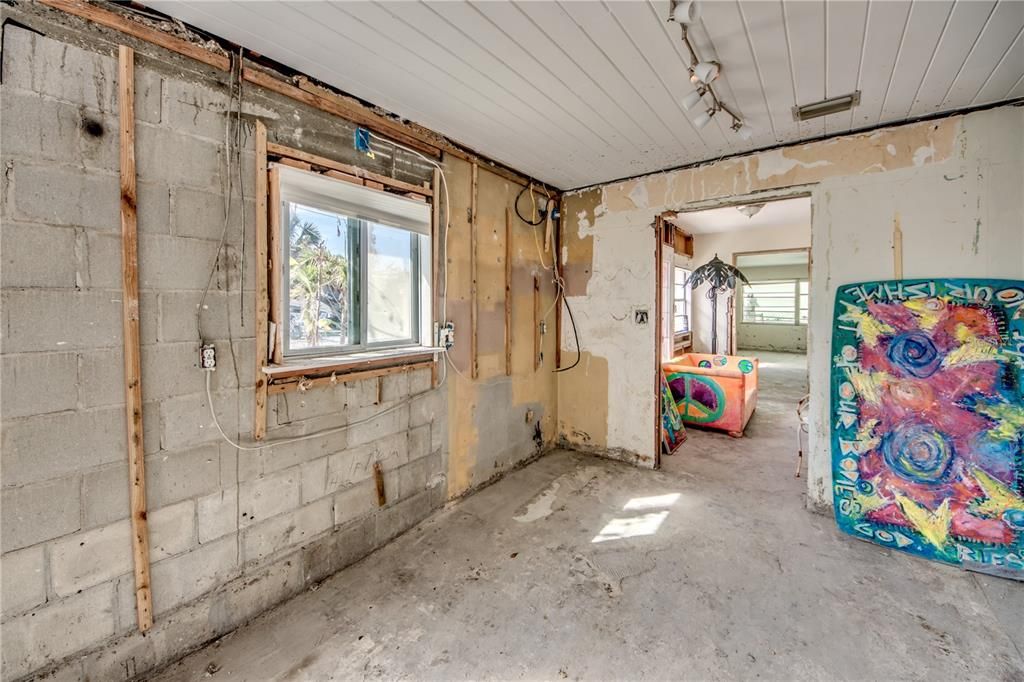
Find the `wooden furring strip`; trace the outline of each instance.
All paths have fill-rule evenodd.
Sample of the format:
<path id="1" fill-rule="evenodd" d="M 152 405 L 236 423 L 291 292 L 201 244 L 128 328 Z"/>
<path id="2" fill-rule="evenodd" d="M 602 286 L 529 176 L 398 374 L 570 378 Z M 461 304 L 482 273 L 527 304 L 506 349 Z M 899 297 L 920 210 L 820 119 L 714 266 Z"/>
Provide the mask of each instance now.
<path id="1" fill-rule="evenodd" d="M 505 217 L 505 288 L 504 311 L 505 372 L 506 376 L 512 376 L 512 257 L 513 253 L 512 236 L 512 209 L 506 206 Z"/>
<path id="2" fill-rule="evenodd" d="M 176 37 L 165 32 L 128 19 L 123 16 L 92 4 L 83 0 L 39 0 L 40 3 L 90 21 L 97 24 L 120 31 L 173 52 L 189 57 L 214 68 L 229 72 L 231 66 L 229 56 L 215 53 L 201 46 Z"/>
<path id="3" fill-rule="evenodd" d="M 368 128 L 428 155 L 439 156 L 441 151 L 438 146 L 425 141 L 428 136 L 422 133 L 416 135 L 411 127 L 397 121 L 373 113 L 358 103 L 321 89 L 314 93 L 295 86 L 263 71 L 245 66 L 242 73 L 243 80 L 332 114 Z"/>
<path id="4" fill-rule="evenodd" d="M 263 371 L 269 359 L 270 332 L 269 327 L 268 260 L 268 218 L 267 201 L 268 197 L 267 146 L 267 130 L 262 121 L 257 120 L 255 124 L 256 168 L 255 215 L 256 259 L 255 346 L 255 408 L 253 434 L 255 440 L 261 440 L 265 437 L 267 420 L 268 379 Z"/>
<path id="5" fill-rule="evenodd" d="M 441 311 L 440 298 L 441 294 L 439 286 L 441 267 L 441 209 L 438 199 L 439 194 L 434 194 L 431 208 L 432 294 L 431 331 L 436 335 L 430 340 L 430 345 L 437 345 L 436 330 L 446 321 L 440 319 Z M 439 382 L 439 363 L 436 359 L 432 364 L 432 387 L 437 387 Z M 432 186 L 435 191 L 440 189 L 440 170 L 435 167 L 432 178 Z M 446 205 L 443 210 L 449 210 Z"/>
<path id="6" fill-rule="evenodd" d="M 434 366 L 433 359 L 414 363 L 373 369 L 354 371 L 310 378 L 303 376 L 294 377 L 269 384 L 269 391 L 271 395 L 326 386 L 335 385 L 363 379 L 381 377 L 394 374 L 408 372 Z"/>
<path id="7" fill-rule="evenodd" d="M 541 363 L 541 349 L 540 318 L 541 314 L 540 309 L 541 305 L 540 300 L 540 279 L 536 274 L 533 278 L 533 304 L 534 326 L 534 367 L 535 371 L 539 370 Z"/>
<path id="8" fill-rule="evenodd" d="M 365 180 L 377 182 L 396 190 L 426 197 L 433 197 L 433 188 L 426 187 L 405 182 L 369 171 L 325 157 L 270 142 L 268 146 L 268 153 L 283 159 L 293 159 L 314 166 L 319 166 L 360 180 L 360 185 Z M 433 186 L 437 187 L 436 181 Z"/>
<path id="9" fill-rule="evenodd" d="M 118 84 L 120 131 L 120 210 L 122 257 L 124 373 L 131 525 L 138 629 L 144 633 L 153 626 L 153 618 L 146 494 L 142 404 L 138 258 L 136 161 L 135 152 L 134 69 L 134 50 L 122 44 L 119 48 L 119 71 Z"/>
<path id="10" fill-rule="evenodd" d="M 476 380 L 479 375 L 478 344 L 479 303 L 478 296 L 478 222 L 477 218 L 478 208 L 478 177 L 479 169 L 477 164 L 473 162 L 471 177 L 470 235 L 470 268 L 471 290 L 470 322 L 471 332 L 471 377 Z"/>

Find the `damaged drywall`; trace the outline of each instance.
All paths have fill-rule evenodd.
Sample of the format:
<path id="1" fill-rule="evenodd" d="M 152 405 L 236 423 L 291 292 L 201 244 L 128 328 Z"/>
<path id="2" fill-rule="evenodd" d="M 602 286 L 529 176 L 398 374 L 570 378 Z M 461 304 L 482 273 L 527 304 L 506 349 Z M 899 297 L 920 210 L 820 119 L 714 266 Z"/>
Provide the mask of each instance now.
<path id="1" fill-rule="evenodd" d="M 812 399 L 808 489 L 810 505 L 823 505 L 831 502 L 826 388 L 830 358 L 831 308 L 836 286 L 845 282 L 893 278 L 892 225 L 897 212 L 902 220 L 904 277 L 971 276 L 1019 278 L 1024 276 L 1024 139 L 1024 108 L 1011 106 L 787 147 L 602 186 L 566 196 L 564 233 L 567 287 L 579 327 L 581 348 L 595 361 L 606 361 L 608 371 L 574 378 L 571 392 L 565 377 L 560 378 L 559 409 L 561 436 L 568 440 L 576 430 L 599 434 L 592 445 L 609 453 L 653 459 L 655 417 L 653 328 L 635 325 L 630 311 L 655 306 L 653 219 L 662 211 L 713 207 L 722 199 L 752 200 L 797 192 L 810 193 L 813 209 L 811 307 L 808 341 Z M 608 403 L 593 408 L 607 416 L 607 429 L 578 425 L 571 403 L 579 392 Z M 565 349 L 574 342 L 564 327 L 561 342 Z"/>
<path id="2" fill-rule="evenodd" d="M 544 226 L 531 227 L 511 213 L 511 375 L 506 375 L 505 308 L 506 209 L 511 209 L 522 187 L 480 167 L 477 172 L 476 198 L 473 202 L 472 163 L 448 157 L 445 166 L 452 206 L 452 226 L 448 241 L 448 318 L 456 324 L 456 344 L 450 355 L 455 367 L 447 366 L 449 436 L 448 499 L 459 497 L 515 466 L 533 454 L 547 449 L 556 439 L 556 404 L 554 287 L 550 271 L 555 257 L 551 249 L 544 253 Z M 540 279 L 540 316 L 547 314 L 547 333 L 542 338 L 543 361 L 538 369 L 534 363 L 534 276 Z M 472 379 L 472 309 L 474 298 L 470 261 L 473 256 L 471 232 L 476 231 L 476 351 L 477 379 Z M 521 205 L 528 207 L 530 202 L 524 198 Z M 476 206 L 475 222 L 470 211 Z"/>

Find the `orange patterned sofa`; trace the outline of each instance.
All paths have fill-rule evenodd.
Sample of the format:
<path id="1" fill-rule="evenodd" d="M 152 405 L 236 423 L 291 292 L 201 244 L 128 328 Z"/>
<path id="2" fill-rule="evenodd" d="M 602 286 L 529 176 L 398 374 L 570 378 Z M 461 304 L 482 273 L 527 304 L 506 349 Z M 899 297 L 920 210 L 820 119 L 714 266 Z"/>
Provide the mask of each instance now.
<path id="1" fill-rule="evenodd" d="M 740 437 L 757 404 L 758 358 L 751 357 L 688 353 L 676 357 L 662 365 L 667 380 L 678 410 L 685 423 L 724 431 L 735 437 Z"/>

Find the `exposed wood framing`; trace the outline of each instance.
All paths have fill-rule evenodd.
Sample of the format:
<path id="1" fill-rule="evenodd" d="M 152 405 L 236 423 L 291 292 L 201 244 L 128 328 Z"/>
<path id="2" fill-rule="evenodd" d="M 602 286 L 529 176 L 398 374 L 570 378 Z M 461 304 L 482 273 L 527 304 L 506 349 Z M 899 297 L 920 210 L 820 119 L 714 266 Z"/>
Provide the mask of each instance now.
<path id="1" fill-rule="evenodd" d="M 230 60 L 228 56 L 215 53 L 204 47 L 176 37 L 160 30 L 129 19 L 121 15 L 91 4 L 82 0 L 39 0 L 40 3 L 82 18 L 103 26 L 117 30 L 168 50 L 191 58 L 215 68 L 225 71 L 230 70 Z"/>
<path id="2" fill-rule="evenodd" d="M 478 234 L 478 222 L 477 218 L 478 208 L 478 182 L 479 168 L 477 164 L 473 162 L 471 176 L 470 234 L 470 269 L 471 291 L 470 311 L 471 343 L 471 377 L 476 380 L 479 375 L 478 342 L 478 320 L 479 316 L 478 283 Z"/>
<path id="3" fill-rule="evenodd" d="M 512 235 L 512 209 L 506 206 L 505 217 L 505 273 L 504 324 L 505 360 L 505 376 L 512 376 L 512 258 L 513 254 Z"/>
<path id="4" fill-rule="evenodd" d="M 293 159 L 312 166 L 319 166 L 343 175 L 332 175 L 332 177 L 349 181 L 356 181 L 365 185 L 367 181 L 379 183 L 393 189 L 406 193 L 427 197 L 431 197 L 433 193 L 432 188 L 413 184 L 398 180 L 324 157 L 271 142 L 268 146 L 268 153 L 282 159 Z M 433 186 L 438 186 L 436 181 Z"/>
<path id="5" fill-rule="evenodd" d="M 441 314 L 439 281 L 441 264 L 441 208 L 438 200 L 439 194 L 434 194 L 431 215 L 432 283 L 432 298 L 431 331 L 435 333 L 435 338 L 431 339 L 431 346 L 437 343 L 435 331 L 439 324 L 443 324 L 444 320 L 439 318 Z M 437 387 L 439 380 L 439 362 L 444 362 L 443 358 L 438 358 L 431 363 L 432 371 L 432 386 Z M 436 191 L 440 186 L 440 170 L 435 167 L 432 179 L 432 186 Z M 446 205 L 443 210 L 449 210 Z"/>
<path id="6" fill-rule="evenodd" d="M 373 464 L 374 479 L 375 479 L 378 507 L 384 507 L 387 503 L 387 501 L 384 484 L 384 477 L 381 463 L 378 461 Z"/>
<path id="7" fill-rule="evenodd" d="M 286 157 L 281 157 L 283 158 L 276 159 L 277 163 L 301 170 L 308 171 L 312 171 L 312 167 L 309 163 Z"/>
<path id="8" fill-rule="evenodd" d="M 395 365 L 373 369 L 340 373 L 335 373 L 329 376 L 321 376 L 310 378 L 299 376 L 271 383 L 268 390 L 271 395 L 296 391 L 300 391 L 359 380 L 409 372 L 434 366 L 433 359 L 409 364 Z"/>
<path id="9" fill-rule="evenodd" d="M 282 283 L 283 271 L 283 255 L 279 167 L 273 167 L 269 169 L 268 184 L 268 244 L 269 272 L 268 276 L 269 314 L 271 328 L 274 330 L 271 341 L 272 347 L 272 362 L 278 365 L 284 361 L 283 348 L 283 332 L 284 324 Z"/>
<path id="10" fill-rule="evenodd" d="M 309 83 L 307 78 L 299 77 L 297 86 L 267 72 L 249 67 L 243 67 L 243 80 L 353 122 L 415 149 L 436 156 L 442 151 L 458 158 L 485 166 L 489 170 L 519 185 L 527 185 L 531 180 L 525 176 L 463 147 L 424 127 L 379 114 L 355 99 L 337 94 Z M 82 0 L 38 0 L 40 3 L 150 43 L 223 71 L 230 71 L 229 57 L 147 25 L 121 14 L 92 5 Z M 557 190 L 535 182 L 556 194 Z"/>
<path id="11" fill-rule="evenodd" d="M 439 156 L 441 148 L 425 133 L 425 129 L 418 130 L 412 126 L 393 119 L 376 114 L 354 99 L 343 97 L 319 88 L 314 92 L 297 87 L 266 72 L 245 66 L 243 73 L 244 80 L 326 112 L 333 114 L 393 139 L 428 155 Z"/>
<path id="12" fill-rule="evenodd" d="M 664 213 L 655 219 L 655 248 L 654 252 L 655 266 L 655 308 L 653 312 L 655 336 L 654 351 L 655 368 L 654 377 L 654 390 L 653 395 L 655 408 L 654 431 L 654 468 L 659 468 L 661 463 L 661 412 L 662 408 L 661 393 L 662 360 L 661 353 L 662 340 L 663 272 L 662 258 L 663 254 L 663 241 L 662 237 L 666 223 L 666 217 Z"/>
<path id="13" fill-rule="evenodd" d="M 267 191 L 267 131 L 265 125 L 258 119 L 255 124 L 256 168 L 256 190 L 255 194 L 256 214 L 256 285 L 255 322 L 255 409 L 253 435 L 255 440 L 261 440 L 265 437 L 267 418 L 267 394 L 268 380 L 263 370 L 269 359 L 268 347 L 270 334 L 269 325 L 268 267 Z"/>
<path id="14" fill-rule="evenodd" d="M 327 375 L 333 372 L 338 374 L 369 369 L 376 369 L 428 361 L 434 358 L 435 351 L 431 350 L 400 355 L 387 355 L 379 357 L 357 360 L 338 358 L 332 363 L 328 358 L 320 358 L 314 361 L 304 362 L 293 362 L 280 366 L 267 366 L 263 368 L 263 373 L 275 382 L 284 379 L 303 376 L 312 376 Z"/>
<path id="15" fill-rule="evenodd" d="M 540 299 L 540 281 L 539 276 L 534 275 L 533 280 L 533 296 L 534 338 L 534 368 L 536 372 L 540 368 L 542 355 L 541 356 L 540 310 L 541 306 Z"/>
<path id="16" fill-rule="evenodd" d="M 140 631 L 146 632 L 153 626 L 153 617 L 147 513 L 142 404 L 138 258 L 136 161 L 135 154 L 134 71 L 134 50 L 122 44 L 119 48 L 119 74 L 118 83 L 120 130 L 120 205 L 122 260 L 122 317 L 123 327 L 125 395 L 130 506 L 137 620 Z"/>

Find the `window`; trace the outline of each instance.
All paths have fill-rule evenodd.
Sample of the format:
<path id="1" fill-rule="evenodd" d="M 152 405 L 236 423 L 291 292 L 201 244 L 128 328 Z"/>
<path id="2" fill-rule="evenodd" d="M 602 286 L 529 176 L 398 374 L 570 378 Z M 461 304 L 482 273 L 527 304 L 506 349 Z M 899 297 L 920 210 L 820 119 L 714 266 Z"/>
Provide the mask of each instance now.
<path id="1" fill-rule="evenodd" d="M 742 286 L 742 322 L 750 324 L 807 324 L 808 314 L 808 280 L 776 280 L 755 282 Z"/>
<path id="2" fill-rule="evenodd" d="M 799 324 L 808 324 L 809 281 L 804 280 L 799 280 L 799 306 L 798 310 L 799 316 Z"/>
<path id="3" fill-rule="evenodd" d="M 691 297 L 692 289 L 687 281 L 691 272 L 681 267 L 674 267 L 674 278 L 673 333 L 678 334 L 690 332 Z"/>
<path id="4" fill-rule="evenodd" d="M 281 223 L 288 231 L 281 236 L 282 260 L 280 292 L 283 302 L 281 340 L 284 356 L 333 355 L 364 350 L 408 347 L 429 344 L 430 308 L 430 207 L 427 203 L 284 166 L 275 166 L 281 199 Z"/>

